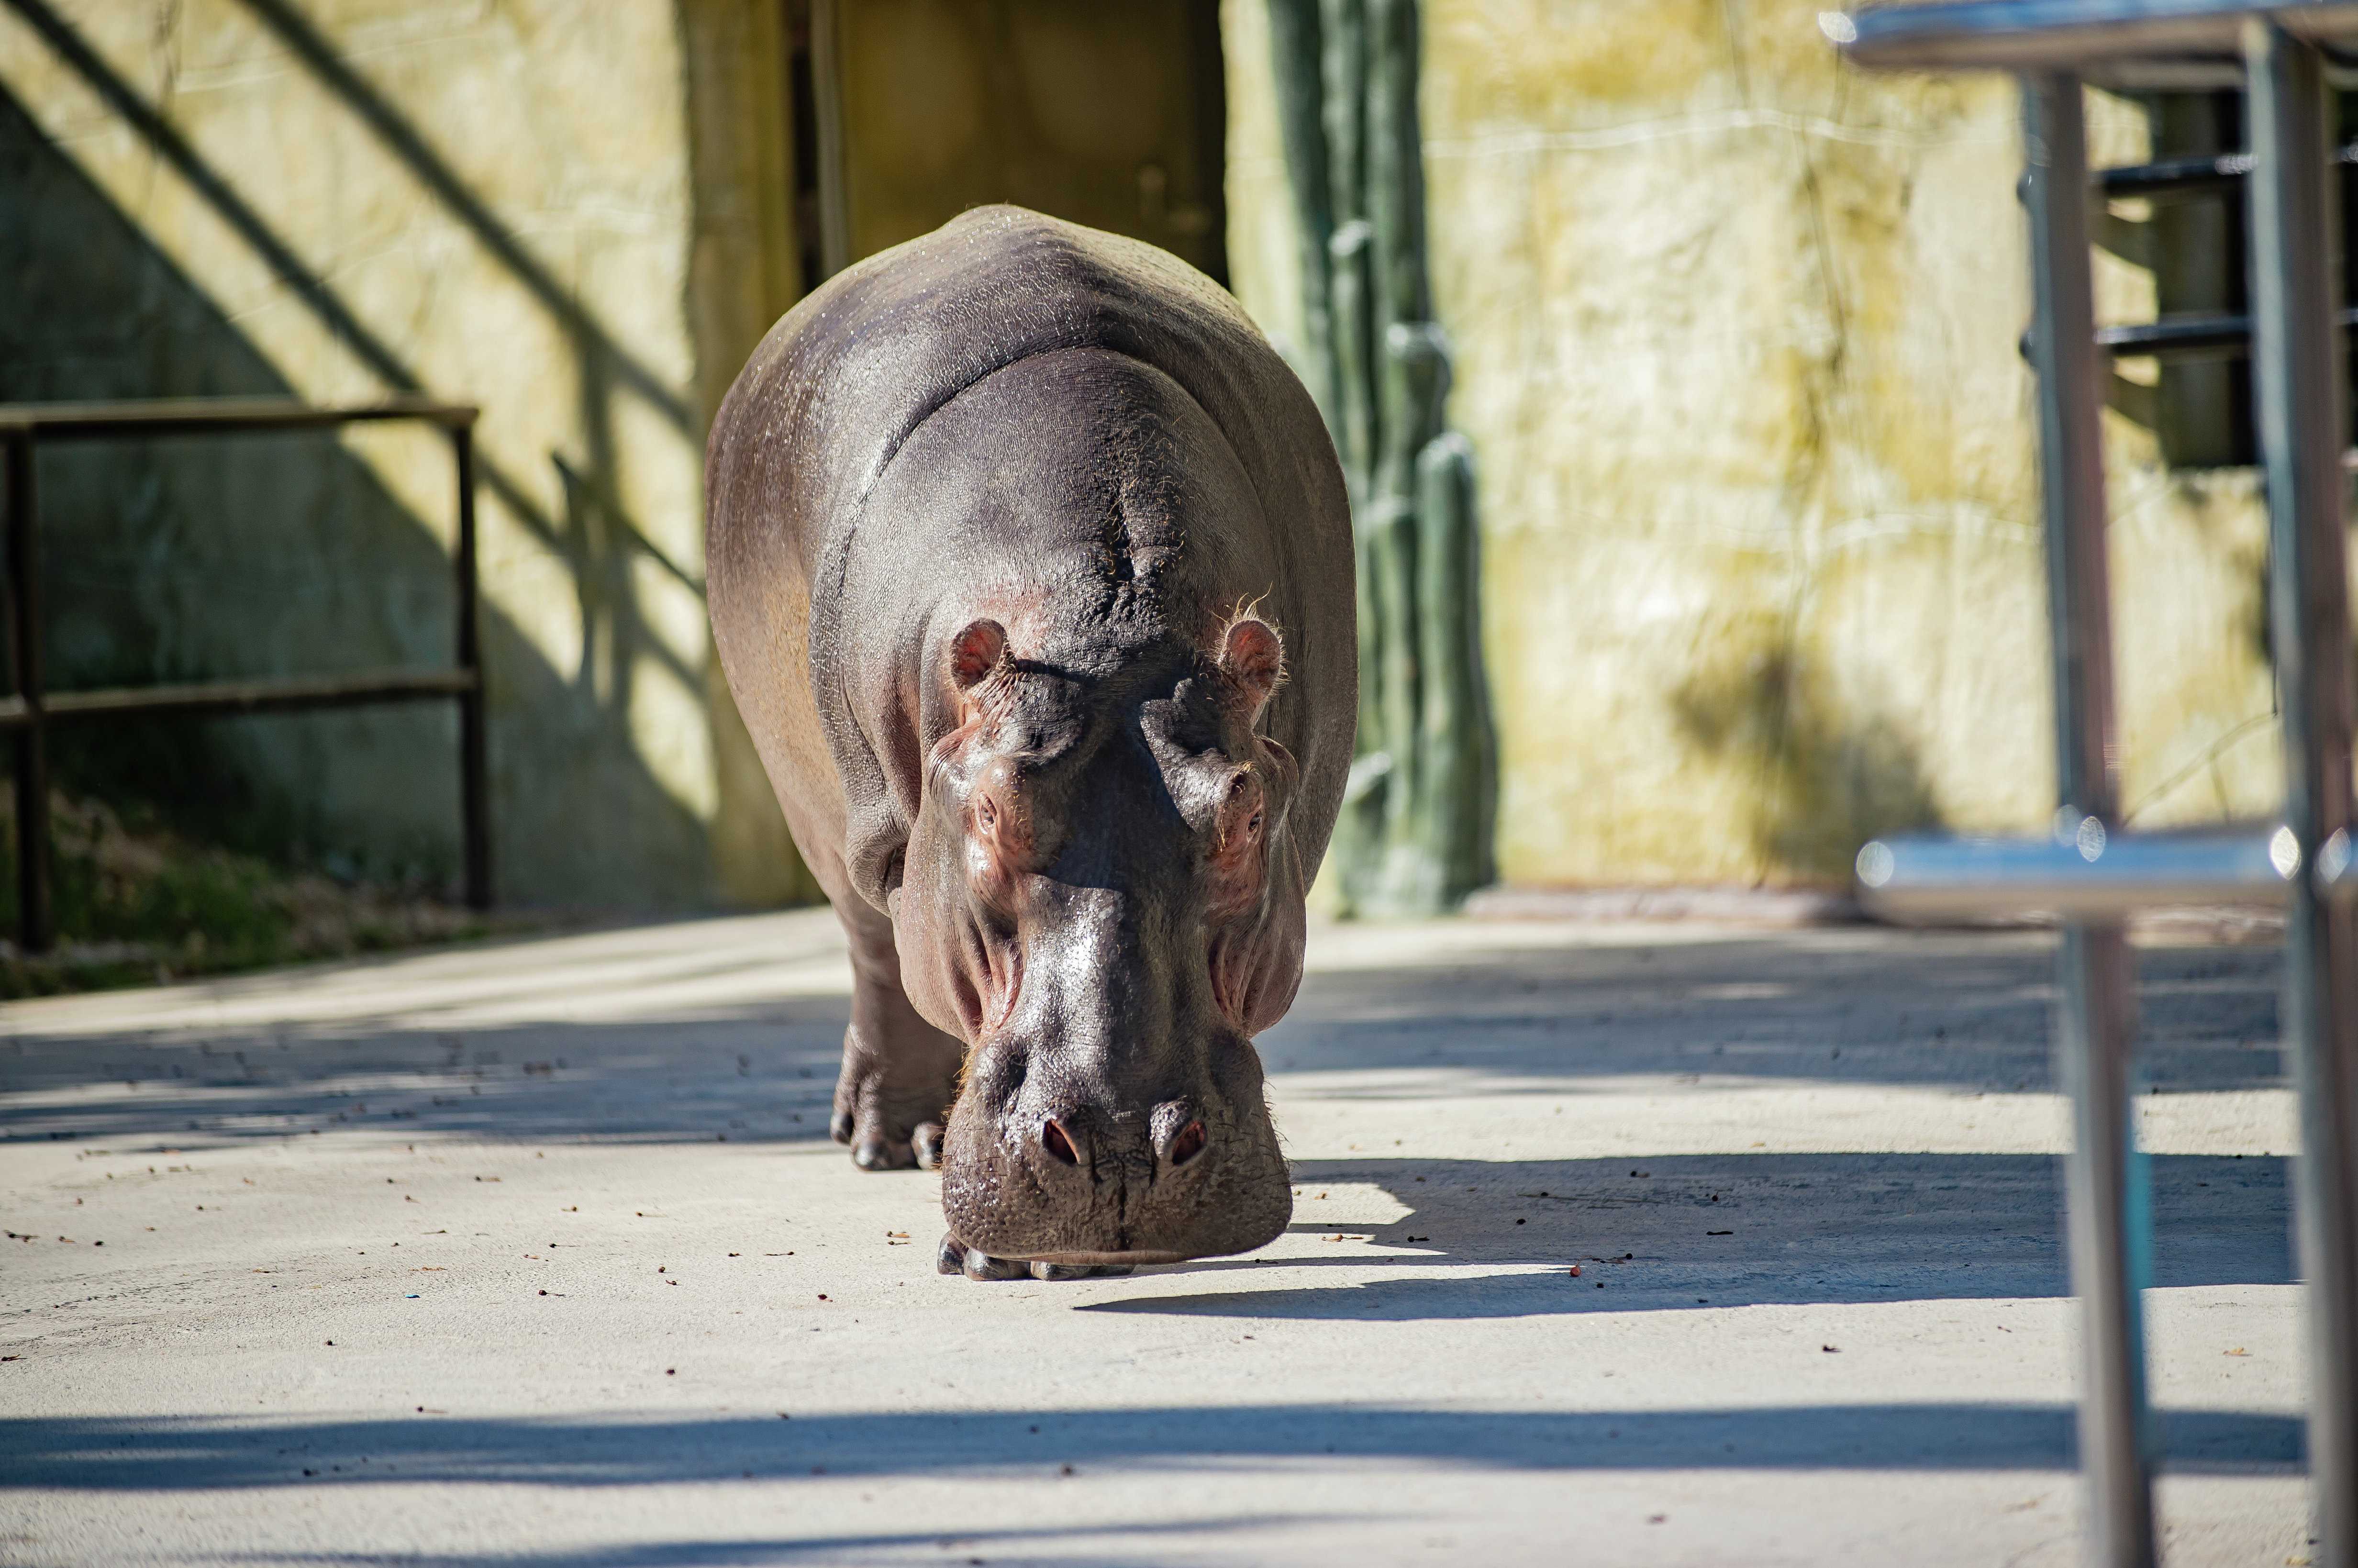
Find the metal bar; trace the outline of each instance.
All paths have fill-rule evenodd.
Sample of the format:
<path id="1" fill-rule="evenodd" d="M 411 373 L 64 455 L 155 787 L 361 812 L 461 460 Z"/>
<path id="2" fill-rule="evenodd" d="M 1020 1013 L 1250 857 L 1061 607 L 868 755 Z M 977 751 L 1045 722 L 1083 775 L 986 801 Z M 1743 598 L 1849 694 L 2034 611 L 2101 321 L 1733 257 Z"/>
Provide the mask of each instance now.
<path id="1" fill-rule="evenodd" d="M 182 716 L 276 712 L 449 698 L 473 691 L 479 677 L 464 669 L 398 669 L 333 676 L 261 679 L 97 689 L 48 694 L 37 711 L 20 697 L 0 699 L 0 729 L 21 730 L 32 725 L 170 714 Z"/>
<path id="2" fill-rule="evenodd" d="M 2023 188 L 2029 211 L 2035 300 L 2030 349 L 2039 384 L 2039 438 L 2054 665 L 2054 721 L 2060 805 L 2116 827 L 2117 773 L 2112 743 L 2113 709 L 2104 499 L 2087 213 L 2083 177 L 2084 138 L 2078 79 L 2055 75 L 2025 81 L 2025 133 L 2030 165 Z"/>
<path id="3" fill-rule="evenodd" d="M 2254 21 L 2244 33 L 2255 172 L 2249 184 L 2255 333 L 2254 382 L 2270 518 L 2272 637 L 2285 742 L 2288 824 L 2309 859 L 2346 858 L 2351 811 L 2353 721 L 2342 467 L 2342 334 L 2336 327 L 2337 181 L 2329 167 L 2332 112 L 2319 50 L 2267 21 Z M 2299 1238 L 2310 1336 L 2309 1455 L 2318 1543 L 2309 1559 L 2322 1568 L 2358 1568 L 2358 968 L 2350 908 L 2305 877 L 2294 886 L 2288 914 L 2283 1032 L 2296 1056 L 2302 1119 L 2302 1155 L 2295 1162 Z"/>
<path id="4" fill-rule="evenodd" d="M 2026 78 L 2023 95 L 2035 305 L 2033 351 L 2039 384 L 2039 427 L 2050 616 L 2060 824 L 2094 821 L 2105 834 L 2118 828 L 2118 783 L 2114 730 L 2105 510 L 2089 244 L 2082 86 L 2074 75 Z M 2147 1209 L 2135 1164 L 2130 1119 L 2133 1039 L 2127 949 L 2118 921 L 2070 920 L 2058 953 L 2061 999 L 2058 1049 L 2074 1104 L 2075 1142 L 2069 1164 L 2067 1203 L 2073 1286 L 2082 1306 L 2082 1382 L 2079 1430 L 2091 1561 L 2106 1568 L 2149 1568 L 2154 1561 L 2150 1422 L 2146 1398 L 2138 1261 L 2148 1253 Z"/>
<path id="5" fill-rule="evenodd" d="M 211 398 L 122 402 L 0 405 L 0 432 L 27 432 L 48 441 L 109 438 L 137 435 L 165 435 L 312 428 L 354 423 L 396 420 L 423 420 L 450 426 L 471 422 L 478 415 L 475 407 L 414 397 L 395 397 L 372 405 L 320 407 L 285 398 Z"/>
<path id="6" fill-rule="evenodd" d="M 489 820 L 487 735 L 479 630 L 478 540 L 471 421 L 452 426 L 450 432 L 456 478 L 456 534 L 454 565 L 456 657 L 460 668 L 473 678 L 460 700 L 462 849 L 465 899 L 471 908 L 489 909 L 492 900 Z"/>
<path id="7" fill-rule="evenodd" d="M 2145 197 L 2226 191 L 2238 189 L 2253 165 L 2248 152 L 2181 157 L 2136 166 L 2109 168 L 2096 171 L 2093 182 L 2107 198 Z"/>
<path id="8" fill-rule="evenodd" d="M 2052 838 L 2013 839 L 1909 835 L 1873 840 L 1856 857 L 1863 899 L 1875 913 L 1903 917 L 1985 917 L 2043 911 L 2068 917 L 2117 922 L 2136 910 L 2160 905 L 2255 904 L 2281 907 L 2301 862 L 2290 831 L 2145 835 L 2111 834 L 2095 817 L 2086 817 Z"/>
<path id="9" fill-rule="evenodd" d="M 12 670 L 17 702 L 29 718 L 16 737 L 14 777 L 17 836 L 18 946 L 26 952 L 45 951 L 54 939 L 48 872 L 49 842 L 46 737 L 41 721 L 41 624 L 33 440 L 20 432 L 6 435 L 6 518 Z"/>
<path id="10" fill-rule="evenodd" d="M 2210 356 L 2238 357 L 2249 351 L 2253 319 L 2243 315 L 2216 314 L 2168 316 L 2155 322 L 2098 328 L 2094 337 L 2097 346 L 2121 357 L 2150 356 L 2167 358 Z M 2345 329 L 2358 324 L 2358 310 L 2344 309 L 2333 314 L 2331 320 Z"/>
<path id="11" fill-rule="evenodd" d="M 809 15 L 811 70 L 817 141 L 817 205 L 820 276 L 807 281 L 810 290 L 851 265 L 849 202 L 843 90 L 840 0 L 811 0 Z"/>
<path id="12" fill-rule="evenodd" d="M 2319 43 L 2358 43 L 2358 4 L 2316 0 L 2287 5 L 2284 0 L 1954 0 L 1947 4 L 1868 5 L 1851 15 L 1825 13 L 1820 26 L 1862 66 L 1879 69 L 1996 69 L 2033 71 L 2077 69 L 2083 61 L 2153 57 L 2233 61 L 2240 57 L 2241 24 L 2253 14 L 2271 13 L 2300 37 Z"/>
<path id="13" fill-rule="evenodd" d="M 2248 316 L 2222 313 L 2169 317 L 2152 322 L 2099 328 L 2095 334 L 2096 346 L 2120 356 L 2153 355 L 2162 357 L 2186 354 L 2248 351 L 2251 327 Z"/>
<path id="14" fill-rule="evenodd" d="M 2255 166 L 2252 153 L 2239 153 L 2195 156 L 2158 161 L 2147 165 L 2110 168 L 2097 171 L 2093 180 L 2107 198 L 2154 198 L 2181 195 L 2221 194 L 2239 189 Z M 2337 164 L 2358 164 L 2358 143 L 2335 148 L 2331 160 Z"/>

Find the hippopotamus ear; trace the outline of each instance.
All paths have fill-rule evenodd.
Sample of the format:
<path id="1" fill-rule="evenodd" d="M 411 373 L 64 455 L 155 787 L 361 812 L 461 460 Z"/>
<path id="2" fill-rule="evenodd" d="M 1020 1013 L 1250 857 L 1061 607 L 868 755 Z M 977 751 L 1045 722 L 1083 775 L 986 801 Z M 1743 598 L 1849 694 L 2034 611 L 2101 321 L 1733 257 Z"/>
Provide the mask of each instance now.
<path id="1" fill-rule="evenodd" d="M 1242 700 L 1248 723 L 1256 719 L 1284 676 L 1282 642 L 1276 629 L 1256 616 L 1245 614 L 1231 622 L 1225 633 L 1219 664 L 1232 688 Z"/>
<path id="2" fill-rule="evenodd" d="M 951 676 L 961 693 L 968 690 L 992 674 L 1007 658 L 1008 642 L 1004 627 L 995 620 L 982 617 L 968 624 L 951 640 L 948 661 Z"/>

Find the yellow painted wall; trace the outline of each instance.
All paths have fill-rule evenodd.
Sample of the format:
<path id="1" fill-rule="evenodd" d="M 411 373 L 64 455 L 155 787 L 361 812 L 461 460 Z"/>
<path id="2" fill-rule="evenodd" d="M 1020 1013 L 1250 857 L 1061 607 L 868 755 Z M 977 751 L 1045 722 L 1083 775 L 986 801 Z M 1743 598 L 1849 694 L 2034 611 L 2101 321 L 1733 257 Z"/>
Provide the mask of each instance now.
<path id="1" fill-rule="evenodd" d="M 848 259 L 858 260 L 930 232 L 971 206 L 1007 201 L 1158 244 L 1205 270 L 1218 273 L 1219 138 L 1217 45 L 1199 0 L 834 0 Z"/>
<path id="2" fill-rule="evenodd" d="M 507 898 L 636 904 L 774 901 L 804 890 L 781 820 L 714 667 L 701 593 L 701 440 L 711 412 L 749 349 L 796 293 L 779 7 L 754 0 L 49 0 L 0 10 L 0 88 L 287 392 L 318 402 L 370 402 L 403 383 L 481 406 L 481 575 L 491 637 L 491 723 L 498 882 Z M 448 455 L 414 435 L 357 430 L 343 442 L 413 528 L 449 547 Z M 176 364 L 156 345 L 157 390 L 202 390 L 203 368 Z M 108 92 L 155 115 L 193 167 L 184 168 Z"/>
<path id="3" fill-rule="evenodd" d="M 1784 883 L 1838 881 L 1863 837 L 1902 823 L 2028 828 L 2054 806 L 2030 379 L 2015 346 L 2029 314 L 2015 89 L 2000 77 L 1863 76 L 1842 65 L 1815 27 L 1816 5 L 1785 0 L 1426 0 L 1422 107 L 1435 308 L 1456 355 L 1451 421 L 1472 439 L 1479 464 L 1487 649 L 1503 761 L 1497 860 L 1510 884 Z M 2255 634 L 2264 530 L 2249 470 L 2167 471 L 2148 431 L 2107 415 L 2125 800 L 2147 826 L 2268 811 L 2277 784 L 2268 678 Z M 1299 336 L 1293 255 L 1261 0 L 1227 0 L 1231 264 L 1236 291 L 1283 349 Z M 2151 319 L 2151 276 L 2134 265 L 2137 210 L 2113 212 L 2097 277 L 2106 319 Z M 2097 162 L 2144 157 L 2142 117 L 2092 95 Z"/>

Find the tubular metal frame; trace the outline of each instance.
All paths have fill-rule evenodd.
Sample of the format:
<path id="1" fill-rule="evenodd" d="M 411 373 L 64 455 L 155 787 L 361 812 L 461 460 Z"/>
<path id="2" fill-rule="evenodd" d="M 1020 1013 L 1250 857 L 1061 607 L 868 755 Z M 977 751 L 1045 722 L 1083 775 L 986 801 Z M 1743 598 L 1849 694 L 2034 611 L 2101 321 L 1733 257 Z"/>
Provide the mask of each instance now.
<path id="1" fill-rule="evenodd" d="M 2145 1171 L 2132 1135 L 2133 999 L 2121 922 L 2135 907 L 2167 902 L 2274 902 L 2288 912 L 2283 1025 L 2299 1087 L 2303 1145 L 2294 1171 L 2311 1366 L 2308 1443 L 2318 1568 L 2358 1568 L 2358 931 L 2353 931 L 2351 636 L 2346 581 L 2343 328 L 2334 258 L 2336 183 L 2324 51 L 2358 47 L 2358 5 L 2336 0 L 1961 0 L 1823 15 L 1820 25 L 1856 65 L 1887 69 L 1997 69 L 2022 71 L 2036 317 L 2027 346 L 2038 373 L 2059 778 L 2054 841 L 1890 839 L 1861 850 L 1859 878 L 1869 904 L 1912 914 L 2046 908 L 2062 913 L 2057 1046 L 2075 1111 L 2067 1189 L 2071 1269 L 2084 1325 L 2080 1431 L 2090 1562 L 2110 1568 L 2147 1568 L 2156 1559 L 2150 1478 L 2159 1454 L 2146 1393 L 2141 1304 L 2152 1240 Z M 2287 780 L 2284 826 L 2251 836 L 2120 836 L 2098 408 L 2100 354 L 2146 341 L 2100 334 L 2093 322 L 2080 73 L 2189 60 L 2242 66 L 2253 136 L 2249 158 L 2183 173 L 2246 184 L 2253 308 L 2248 326 L 2271 535 L 2270 609 Z M 2220 345 L 2242 337 L 2241 319 L 2214 333 Z"/>
<path id="2" fill-rule="evenodd" d="M 49 902 L 47 735 L 50 725 L 178 714 L 233 714 L 453 699 L 459 705 L 464 893 L 470 906 L 482 910 L 492 903 L 484 704 L 479 627 L 472 406 L 399 398 L 357 407 L 317 407 L 280 399 L 213 399 L 153 402 L 0 406 L 0 451 L 5 451 L 7 599 L 15 694 L 0 697 L 0 730 L 14 731 L 18 849 L 19 947 L 44 951 L 55 935 Z M 394 420 L 423 421 L 441 427 L 450 442 L 456 479 L 456 538 L 452 563 L 456 623 L 455 665 L 446 667 L 49 693 L 44 677 L 44 611 L 34 470 L 35 450 L 43 443 L 145 437 L 214 435 L 322 427 Z"/>
<path id="3" fill-rule="evenodd" d="M 2272 625 L 2287 762 L 2286 815 L 2306 868 L 2347 861 L 2352 799 L 2353 709 L 2342 439 L 2346 427 L 2342 334 L 2336 322 L 2335 194 L 2330 162 L 2331 119 L 2320 51 L 2269 18 L 2254 17 L 2243 28 L 2255 168 L 2251 182 L 2255 391 L 2270 514 Z M 2288 926 L 2285 1033 L 2294 1051 L 2304 1141 L 2296 1167 L 2299 1253 L 2307 1291 L 2312 1388 L 2308 1433 L 2320 1568 L 2358 1568 L 2358 963 L 2350 909 L 2310 875 L 2293 882 Z"/>

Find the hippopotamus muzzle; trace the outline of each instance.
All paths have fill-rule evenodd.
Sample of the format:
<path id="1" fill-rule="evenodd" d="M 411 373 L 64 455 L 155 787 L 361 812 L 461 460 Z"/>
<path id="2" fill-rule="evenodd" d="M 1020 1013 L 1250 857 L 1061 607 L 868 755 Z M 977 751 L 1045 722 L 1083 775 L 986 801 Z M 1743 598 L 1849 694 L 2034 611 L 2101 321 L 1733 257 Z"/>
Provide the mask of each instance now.
<path id="1" fill-rule="evenodd" d="M 1280 1235 L 1292 1215 L 1287 1173 L 1262 1096 L 1258 1062 L 1249 1043 L 1233 1035 L 1210 1046 L 1209 1091 L 1116 1090 L 1098 1075 L 1022 1041 L 996 1042 L 978 1054 L 950 1124 L 944 1178 L 945 1259 L 965 1272 L 970 1256 L 1056 1268 L 1113 1271 L 1252 1249 Z"/>

